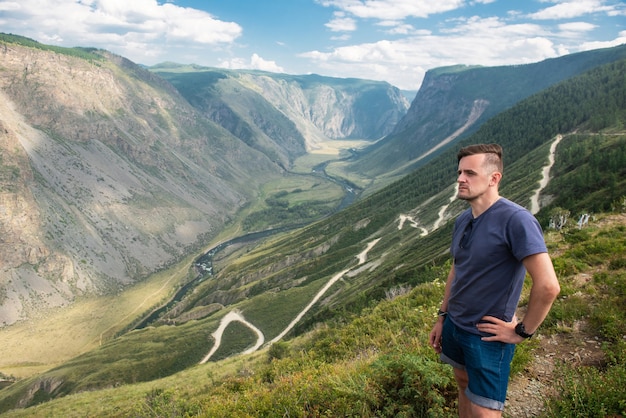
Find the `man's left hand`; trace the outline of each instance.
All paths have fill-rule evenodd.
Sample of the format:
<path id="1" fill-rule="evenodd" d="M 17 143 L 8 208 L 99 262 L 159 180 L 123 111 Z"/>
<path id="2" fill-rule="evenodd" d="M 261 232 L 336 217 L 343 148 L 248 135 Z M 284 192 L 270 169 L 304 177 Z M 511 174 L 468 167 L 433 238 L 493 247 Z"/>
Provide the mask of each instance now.
<path id="1" fill-rule="evenodd" d="M 517 344 L 523 341 L 523 338 L 515 333 L 515 327 L 517 324 L 517 319 L 515 316 L 511 322 L 507 322 L 492 316 L 484 316 L 481 323 L 477 324 L 477 328 L 480 332 L 487 333 L 492 335 L 488 337 L 482 337 L 482 341 L 497 341 L 507 343 Z"/>

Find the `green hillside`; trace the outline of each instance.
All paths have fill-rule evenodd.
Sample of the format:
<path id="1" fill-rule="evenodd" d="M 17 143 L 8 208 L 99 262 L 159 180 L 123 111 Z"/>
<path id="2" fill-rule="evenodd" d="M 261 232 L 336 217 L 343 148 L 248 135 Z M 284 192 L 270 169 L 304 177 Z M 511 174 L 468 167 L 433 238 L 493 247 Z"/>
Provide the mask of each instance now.
<path id="1" fill-rule="evenodd" d="M 426 342 L 443 290 L 443 284 L 449 265 L 447 251 L 452 219 L 464 208 L 461 202 L 453 201 L 457 151 L 450 148 L 406 177 L 329 218 L 299 230 L 228 249 L 215 260 L 216 271 L 193 290 L 178 309 L 147 328 L 129 332 L 42 375 L 20 381 L 0 391 L 0 410 L 34 406 L 7 416 L 145 416 L 449 416 L 454 409 L 455 389 L 450 370 L 439 364 Z M 620 394 L 626 379 L 624 290 L 626 281 L 625 173 L 626 161 L 626 59 L 593 70 L 549 88 L 491 119 L 463 143 L 498 142 L 505 148 L 505 170 L 501 194 L 527 206 L 547 163 L 550 146 L 558 135 L 564 135 L 556 151 L 551 183 L 542 196 L 550 201 L 537 215 L 547 231 L 547 238 L 562 285 L 562 294 L 541 331 L 543 337 L 518 347 L 514 373 L 521 373 L 533 363 L 533 350 L 541 350 L 550 339 L 583 338 L 602 342 L 597 363 L 556 362 L 553 376 L 562 376 L 573 385 L 562 388 L 567 396 L 548 401 L 546 416 L 602 416 L 623 414 L 626 407 Z M 226 358 L 254 344 L 254 335 L 247 329 L 235 325 L 224 335 L 220 349 L 208 364 L 197 365 L 214 343 L 212 334 L 223 316 L 235 309 L 264 333 L 266 343 L 279 335 L 331 277 L 346 271 L 284 338 L 249 356 Z M 582 212 L 595 214 L 587 228 L 577 229 L 573 221 L 560 233 L 546 229 L 555 210 L 567 211 L 574 221 Z M 416 225 L 400 224 L 401 216 L 410 216 Z M 192 320 L 183 319 L 204 310 Z M 584 389 L 592 383 L 593 394 Z"/>

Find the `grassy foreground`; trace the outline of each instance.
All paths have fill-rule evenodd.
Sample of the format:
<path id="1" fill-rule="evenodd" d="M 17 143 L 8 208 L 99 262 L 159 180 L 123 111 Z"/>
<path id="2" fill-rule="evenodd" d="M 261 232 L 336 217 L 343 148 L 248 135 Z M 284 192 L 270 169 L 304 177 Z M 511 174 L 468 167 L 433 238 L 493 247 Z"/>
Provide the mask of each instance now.
<path id="1" fill-rule="evenodd" d="M 8 411 L 7 417 L 28 416 L 120 416 L 272 417 L 277 416 L 442 417 L 454 415 L 456 390 L 450 369 L 439 362 L 426 342 L 443 290 L 443 283 L 448 265 L 432 266 L 437 279 L 411 289 L 397 289 L 384 301 L 341 323 L 327 324 L 304 336 L 288 342 L 281 342 L 249 356 L 239 356 L 191 368 L 166 378 L 149 382 L 72 395 L 23 410 Z M 623 416 L 626 412 L 623 390 L 626 384 L 626 228 L 626 214 L 596 216 L 586 228 L 570 227 L 560 232 L 550 231 L 546 236 L 563 291 L 536 338 L 518 346 L 514 363 L 513 380 L 531 372 L 537 348 L 551 338 L 565 338 L 584 346 L 586 340 L 593 339 L 599 342 L 601 356 L 593 363 L 568 361 L 577 345 L 567 347 L 568 352 L 556 352 L 554 360 L 556 367 L 552 394 L 546 393 L 543 417 L 585 416 L 590 417 Z M 522 298 L 522 309 L 527 300 L 528 285 Z"/>

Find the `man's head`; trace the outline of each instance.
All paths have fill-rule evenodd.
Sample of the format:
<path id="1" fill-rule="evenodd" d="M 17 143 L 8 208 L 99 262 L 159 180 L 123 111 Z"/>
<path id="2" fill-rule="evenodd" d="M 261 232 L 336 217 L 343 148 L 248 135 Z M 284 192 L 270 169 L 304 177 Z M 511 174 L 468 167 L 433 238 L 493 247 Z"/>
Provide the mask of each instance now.
<path id="1" fill-rule="evenodd" d="M 485 198 L 489 201 L 493 198 L 498 196 L 498 188 L 503 169 L 502 156 L 502 147 L 496 144 L 477 144 L 465 147 L 460 150 L 457 155 L 458 161 L 458 176 L 457 180 L 459 187 L 458 198 L 470 201 L 479 201 Z"/>
<path id="2" fill-rule="evenodd" d="M 501 146 L 497 144 L 475 144 L 460 149 L 457 155 L 457 161 L 459 162 L 464 157 L 479 154 L 485 154 L 484 167 L 491 171 L 497 171 L 503 174 L 502 151 L 503 151 Z"/>

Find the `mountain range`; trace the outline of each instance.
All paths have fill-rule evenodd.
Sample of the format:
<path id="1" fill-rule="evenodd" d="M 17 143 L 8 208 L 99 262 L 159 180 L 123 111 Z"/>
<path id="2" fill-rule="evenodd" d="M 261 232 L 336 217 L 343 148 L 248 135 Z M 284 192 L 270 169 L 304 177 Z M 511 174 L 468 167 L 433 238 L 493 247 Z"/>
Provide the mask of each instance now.
<path id="1" fill-rule="evenodd" d="M 343 320 L 398 290 L 434 280 L 445 260 L 451 222 L 464 206 L 454 199 L 455 149 L 470 142 L 499 142 L 505 147 L 506 173 L 502 194 L 530 208 L 536 200 L 538 217 L 546 227 L 554 211 L 607 211 L 623 198 L 624 172 L 624 74 L 626 46 L 593 51 L 520 67 L 450 67 L 430 71 L 410 107 L 400 91 L 387 83 L 216 69 L 167 63 L 147 69 L 102 50 L 51 48 L 11 34 L 2 37 L 2 70 L 0 76 L 2 233 L 3 237 L 0 316 L 10 337 L 20 335 L 21 323 L 31 321 L 46 326 L 58 315 L 76 316 L 65 322 L 90 337 L 34 368 L 37 359 L 15 349 L 26 340 L 7 339 L 9 352 L 0 368 L 27 377 L 6 391 L 0 404 L 4 410 L 78 392 L 161 378 L 189 368 L 204 359 L 222 319 L 235 311 L 262 333 L 265 342 L 302 335 L 324 323 Z M 259 338 L 244 325 L 230 325 L 209 361 L 219 361 L 254 346 Z M 194 285 L 152 320 L 144 322 L 187 282 Z M 542 172 L 556 152 L 558 156 L 549 184 L 539 187 Z M 147 300 L 147 288 L 163 286 L 148 303 L 123 305 L 121 300 Z M 340 204 L 348 189 L 357 191 L 356 201 L 345 209 Z M 570 185 L 579 182 L 593 192 L 592 200 Z M 121 315 L 109 320 L 102 301 Z M 85 321 L 85 307 L 90 302 L 98 306 Z M 211 270 L 202 269 L 202 259 L 210 253 Z M 251 240 L 231 241 L 232 237 L 248 235 Z M 593 155 L 612 155 L 600 162 Z M 266 236 L 249 236 L 264 229 Z"/>
<path id="2" fill-rule="evenodd" d="M 386 83 L 332 79 L 315 76 L 290 77 L 200 69 L 189 72 L 162 73 L 168 66 L 156 67 L 159 74 L 168 74 L 173 84 L 132 62 L 104 51 L 55 49 L 18 37 L 5 35 L 2 46 L 2 164 L 4 176 L 2 232 L 7 250 L 2 252 L 0 323 L 9 324 L 28 317 L 41 306 L 48 307 L 67 305 L 78 295 L 112 293 L 178 261 L 208 244 L 241 209 L 258 197 L 259 187 L 272 179 L 290 175 L 294 159 L 317 147 L 319 141 L 338 140 L 369 133 L 369 140 L 385 135 L 406 112 L 408 104 L 398 90 Z M 364 103 L 376 98 L 377 106 L 369 111 Z"/>

